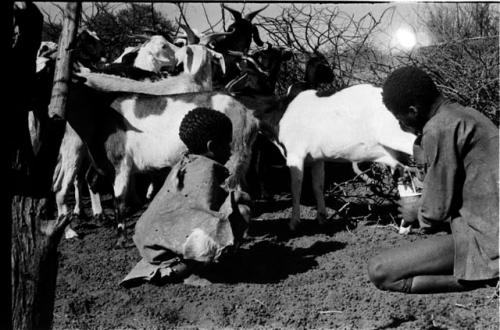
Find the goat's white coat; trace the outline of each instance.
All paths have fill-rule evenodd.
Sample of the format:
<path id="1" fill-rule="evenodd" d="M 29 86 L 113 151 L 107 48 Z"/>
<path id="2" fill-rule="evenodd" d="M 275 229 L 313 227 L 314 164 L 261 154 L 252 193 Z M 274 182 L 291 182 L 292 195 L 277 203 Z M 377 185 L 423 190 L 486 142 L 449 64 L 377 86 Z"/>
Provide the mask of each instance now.
<path id="1" fill-rule="evenodd" d="M 185 151 L 185 147 L 178 135 L 180 123 L 187 112 L 198 106 L 193 103 L 186 103 L 178 101 L 169 102 L 168 107 L 161 116 L 151 115 L 145 118 L 139 118 L 134 115 L 135 108 L 145 106 L 135 98 L 128 97 L 121 101 L 119 99 L 116 103 L 121 102 L 118 109 L 139 132 L 134 130 L 127 131 L 126 146 L 126 153 L 132 157 L 133 162 L 138 171 L 144 171 L 153 168 L 160 168 L 171 166 L 177 162 L 180 158 L 181 153 Z"/>
<path id="2" fill-rule="evenodd" d="M 293 209 L 290 227 L 294 230 L 300 220 L 300 192 L 304 165 L 305 161 L 312 163 L 313 190 L 318 204 L 318 214 L 320 218 L 326 216 L 323 193 L 324 167 L 324 161 L 346 161 L 355 162 L 370 161 L 382 163 L 394 167 L 400 163 L 391 154 L 386 147 L 411 155 L 413 151 L 413 144 L 416 137 L 412 134 L 402 131 L 397 120 L 384 105 L 382 101 L 381 89 L 366 84 L 349 87 L 329 97 L 317 97 L 314 90 L 308 90 L 301 93 L 290 103 L 279 124 L 279 142 L 285 147 L 287 164 L 290 168 L 293 200 Z"/>
<path id="3" fill-rule="evenodd" d="M 146 171 L 153 168 L 160 168 L 173 166 L 179 160 L 181 155 L 186 149 L 184 143 L 180 140 L 179 133 L 180 123 L 187 112 L 199 106 L 195 103 L 188 103 L 181 101 L 173 101 L 163 97 L 139 98 L 135 95 L 119 97 L 112 103 L 111 107 L 121 114 L 136 130 L 129 130 L 126 134 L 126 154 L 131 157 L 135 168 L 140 171 Z M 206 47 L 197 45 L 183 47 L 175 56 L 184 64 L 185 72 L 179 77 L 168 78 L 169 84 L 168 93 L 172 94 L 192 92 L 208 91 L 212 89 L 211 54 L 215 52 L 210 52 Z M 162 110 L 161 115 L 150 115 L 144 118 L 140 118 L 136 116 L 135 112 L 148 109 L 157 109 Z M 190 85 L 185 84 L 187 76 L 194 78 Z M 191 48 L 192 52 L 188 56 L 186 51 L 187 47 Z M 201 80 L 196 79 L 197 75 L 206 78 Z M 163 109 L 166 103 L 169 109 Z M 199 84 L 194 83 L 199 80 Z"/>
<path id="4" fill-rule="evenodd" d="M 163 36 L 155 35 L 149 41 L 139 48 L 138 54 L 133 65 L 144 70 L 155 72 L 160 72 L 161 68 L 167 66 L 173 66 L 175 62 L 175 53 L 178 48 L 166 40 Z"/>
<path id="5" fill-rule="evenodd" d="M 178 99 L 166 96 L 156 98 L 167 102 L 159 102 L 155 105 L 148 103 L 144 104 L 135 97 L 127 97 L 114 103 L 115 109 L 119 111 L 135 129 L 126 131 L 125 146 L 125 156 L 117 170 L 117 176 L 115 182 L 115 193 L 117 197 L 125 195 L 129 185 L 130 175 L 133 171 L 143 172 L 153 169 L 159 169 L 172 166 L 179 161 L 183 154 L 187 149 L 179 136 L 180 123 L 186 114 L 193 109 L 200 106 L 209 107 L 227 114 L 230 118 L 235 116 L 227 112 L 234 111 L 238 112 L 238 105 L 234 105 L 234 98 L 224 94 L 206 95 L 200 94 L 199 98 L 187 103 L 182 98 Z M 141 106 L 152 107 L 159 107 L 161 103 L 166 104 L 160 115 L 150 115 L 144 118 L 140 118 L 135 115 L 136 108 Z M 237 163 L 241 155 L 234 153 L 231 157 L 229 163 Z M 244 134 L 244 132 L 233 131 L 233 135 Z M 256 126 L 256 122 L 246 122 L 250 126 Z M 242 147 L 237 145 L 233 150 Z"/>
<path id="6" fill-rule="evenodd" d="M 222 55 L 203 46 L 197 45 L 191 45 L 181 48 L 175 53 L 176 65 L 183 64 L 184 71 L 178 75 L 152 82 L 150 81 L 137 81 L 129 78 L 119 77 L 113 75 L 98 73 L 79 73 L 78 76 L 85 78 L 88 86 L 97 90 L 109 92 L 139 93 L 153 95 L 169 95 L 178 93 L 182 93 L 212 90 L 212 76 L 211 63 L 213 58 L 217 59 L 222 67 L 222 71 L 225 72 L 225 63 Z"/>
<path id="7" fill-rule="evenodd" d="M 123 200 L 127 197 L 132 172 L 145 172 L 152 169 L 158 169 L 172 166 L 179 160 L 186 148 L 178 136 L 180 122 L 187 112 L 200 105 L 199 103 L 191 103 L 162 96 L 155 96 L 141 97 L 136 94 L 130 94 L 116 98 L 111 106 L 127 120 L 129 124 L 135 128 L 125 132 L 125 149 L 123 157 L 115 166 L 116 174 L 113 190 L 116 198 Z M 165 94 L 175 94 L 211 90 L 212 84 L 211 58 L 215 57 L 220 60 L 221 55 L 199 45 L 191 45 L 177 50 L 175 54 L 176 63 L 180 62 L 184 63 L 185 72 L 178 77 L 165 78 L 162 82 Z M 79 159 L 67 157 L 63 165 L 64 169 L 61 173 L 69 177 L 74 177 L 79 165 Z M 217 108 L 223 110 L 227 108 L 230 101 L 221 102 L 219 96 L 213 96 L 205 106 L 210 106 L 217 98 L 220 104 Z M 141 112 L 141 109 L 146 111 L 153 108 L 158 114 L 150 114 L 146 116 L 136 116 L 137 111 Z M 68 187 L 59 190 L 61 195 L 65 195 Z M 59 196 L 58 201 L 64 202 L 66 196 Z M 62 211 L 68 210 L 65 206 L 57 207 Z M 224 94 L 223 98 L 232 99 Z M 159 82 L 152 82 L 148 84 L 156 84 Z"/>
<path id="8" fill-rule="evenodd" d="M 79 216 L 81 211 L 80 188 L 76 177 L 77 173 L 80 169 L 83 158 L 86 157 L 87 152 L 81 139 L 71 127 L 68 123 L 65 132 L 59 153 L 58 163 L 53 178 L 53 190 L 56 195 L 56 201 L 58 212 L 58 216 L 67 215 L 69 211 L 66 200 L 71 184 L 74 184 L 75 190 L 75 207 L 72 214 Z M 153 36 L 149 41 L 142 45 L 133 66 L 158 73 L 163 66 L 174 66 L 176 61 L 175 52 L 179 49 L 174 45 L 170 44 L 163 36 Z M 93 215 L 98 216 L 102 214 L 102 208 L 99 194 L 95 194 L 89 189 Z M 115 62 L 122 59 L 121 58 L 136 47 L 128 47 L 119 58 Z M 74 232 L 66 231 L 66 238 L 76 237 Z M 41 59 L 40 65 L 46 65 Z M 120 185 L 115 189 L 123 189 Z M 49 44 L 46 46 L 53 46 Z"/>

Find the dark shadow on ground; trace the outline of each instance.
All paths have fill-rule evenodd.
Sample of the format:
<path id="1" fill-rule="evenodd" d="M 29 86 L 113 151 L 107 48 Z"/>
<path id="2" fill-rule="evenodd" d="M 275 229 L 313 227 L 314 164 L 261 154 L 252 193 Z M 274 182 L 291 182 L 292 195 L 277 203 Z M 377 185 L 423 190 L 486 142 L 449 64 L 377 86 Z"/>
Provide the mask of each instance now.
<path id="1" fill-rule="evenodd" d="M 227 256 L 218 264 L 209 267 L 201 275 L 212 282 L 225 283 L 275 283 L 291 275 L 305 272 L 318 265 L 315 259 L 318 256 L 344 248 L 346 244 L 334 241 L 324 242 L 317 242 L 307 248 L 292 248 L 281 243 L 273 241 L 259 241 L 240 248 L 233 255 Z"/>
<path id="2" fill-rule="evenodd" d="M 343 218 L 338 218 L 332 217 L 326 225 L 321 225 L 315 220 L 302 220 L 298 230 L 291 232 L 288 227 L 289 218 L 284 218 L 269 220 L 257 220 L 251 221 L 247 233 L 247 237 L 259 237 L 274 238 L 280 241 L 286 241 L 293 238 L 305 236 L 314 236 L 319 234 L 323 234 L 328 236 L 332 236 L 336 233 L 345 230 L 350 230 L 356 227 L 356 222 L 347 217 Z"/>
<path id="3" fill-rule="evenodd" d="M 272 213 L 282 211 L 288 208 L 292 205 L 291 199 L 281 199 L 279 200 L 258 200 L 253 202 L 252 217 L 257 217 L 264 213 Z"/>

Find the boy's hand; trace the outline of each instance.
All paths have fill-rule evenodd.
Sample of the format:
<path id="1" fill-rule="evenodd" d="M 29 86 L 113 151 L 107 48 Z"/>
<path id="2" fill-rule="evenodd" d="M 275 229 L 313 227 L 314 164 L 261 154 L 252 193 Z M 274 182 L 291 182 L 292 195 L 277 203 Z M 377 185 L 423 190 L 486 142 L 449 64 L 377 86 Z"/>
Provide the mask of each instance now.
<path id="1" fill-rule="evenodd" d="M 418 220 L 418 210 L 420 206 L 420 196 L 412 196 L 410 197 L 405 197 L 401 198 L 398 202 L 398 210 L 401 215 L 403 219 L 407 223 L 412 223 Z"/>

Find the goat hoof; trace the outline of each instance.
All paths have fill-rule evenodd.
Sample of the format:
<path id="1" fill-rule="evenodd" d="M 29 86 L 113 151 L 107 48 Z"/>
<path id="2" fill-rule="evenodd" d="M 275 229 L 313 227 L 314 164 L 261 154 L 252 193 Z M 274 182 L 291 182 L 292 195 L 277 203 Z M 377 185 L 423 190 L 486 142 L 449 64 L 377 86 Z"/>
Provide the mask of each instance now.
<path id="1" fill-rule="evenodd" d="M 326 214 L 318 213 L 316 219 L 318 222 L 320 226 L 325 226 L 329 224 L 328 218 Z"/>
<path id="2" fill-rule="evenodd" d="M 242 236 L 241 240 L 243 241 L 250 240 L 251 238 L 251 236 L 249 235 L 247 230 L 245 230 Z"/>
<path id="3" fill-rule="evenodd" d="M 301 224 L 301 221 L 299 220 L 290 220 L 289 224 L 288 222 L 288 227 L 290 231 L 294 232 L 298 230 Z"/>
<path id="4" fill-rule="evenodd" d="M 106 215 L 102 213 L 101 213 L 93 216 L 93 221 L 97 226 L 102 227 L 110 226 L 114 225 L 112 223 Z"/>
<path id="5" fill-rule="evenodd" d="M 120 237 L 117 241 L 115 245 L 115 249 L 124 249 L 126 246 L 126 239 L 122 237 Z"/>
<path id="6" fill-rule="evenodd" d="M 73 222 L 73 220 L 81 220 L 86 221 L 90 218 L 84 213 L 72 213 L 71 217 Z"/>
<path id="7" fill-rule="evenodd" d="M 77 232 L 72 229 L 72 228 L 68 226 L 65 231 L 65 239 L 79 238 L 79 236 Z"/>
<path id="8" fill-rule="evenodd" d="M 274 199 L 274 198 L 273 194 L 268 191 L 264 189 L 261 189 L 260 199 L 264 201 L 273 201 Z"/>

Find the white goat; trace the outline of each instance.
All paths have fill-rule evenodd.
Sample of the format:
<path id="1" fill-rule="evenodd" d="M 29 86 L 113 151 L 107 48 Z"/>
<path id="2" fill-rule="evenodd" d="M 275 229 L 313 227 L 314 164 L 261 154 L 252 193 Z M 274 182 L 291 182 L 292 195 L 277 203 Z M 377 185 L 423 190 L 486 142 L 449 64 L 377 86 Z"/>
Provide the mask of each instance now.
<path id="1" fill-rule="evenodd" d="M 80 189 L 81 185 L 77 175 L 87 154 L 86 148 L 82 140 L 68 123 L 66 126 L 66 130 L 61 144 L 58 161 L 53 178 L 53 190 L 55 193 L 58 216 L 66 216 L 69 212 L 66 200 L 68 195 L 69 189 L 72 183 L 74 184 L 75 198 L 75 206 L 73 210 L 73 215 L 77 217 L 81 216 L 81 193 Z M 178 50 L 176 46 L 171 44 L 162 36 L 153 36 L 139 48 L 137 56 L 134 62 L 134 66 L 144 70 L 151 71 L 158 73 L 164 66 L 176 66 L 177 60 L 174 53 Z M 94 217 L 98 218 L 102 216 L 103 212 L 99 194 L 94 193 L 89 189 L 92 210 Z M 77 235 L 68 225 L 65 235 L 66 238 L 78 237 Z"/>
<path id="2" fill-rule="evenodd" d="M 41 144 L 39 139 L 43 129 L 47 129 L 49 120 L 46 107 L 50 101 L 50 92 L 52 87 L 55 61 L 58 45 L 53 42 L 46 42 L 41 42 L 37 55 L 37 85 L 36 95 L 37 101 L 36 109 L 29 112 L 28 121 L 33 149 L 35 156 L 40 150 Z M 103 51 L 102 44 L 95 32 L 87 30 L 82 30 L 79 33 L 75 42 L 74 59 L 74 64 L 83 68 L 83 65 L 91 66 L 98 62 L 103 60 Z M 75 182 L 75 195 L 76 199 L 75 212 L 79 214 L 80 206 L 79 191 L 77 187 L 79 183 Z M 98 213 L 102 213 L 102 208 L 99 212 L 100 204 L 96 205 L 93 203 L 94 214 Z M 75 135 L 78 140 L 79 138 Z"/>
<path id="3" fill-rule="evenodd" d="M 258 130 L 258 122 L 253 116 L 252 112 L 234 98 L 224 93 L 208 92 L 201 93 L 185 93 L 168 96 L 155 96 L 140 94 L 134 95 L 117 101 L 113 106 L 130 119 L 125 121 L 123 117 L 115 115 L 115 119 L 108 113 L 109 120 L 96 121 L 96 117 L 105 110 L 80 104 L 81 109 L 71 108 L 71 110 L 80 112 L 73 118 L 70 112 L 68 119 L 75 129 L 90 146 L 90 154 L 99 153 L 104 149 L 105 157 L 104 174 L 114 174 L 113 181 L 114 196 L 117 200 L 119 229 L 121 235 L 118 245 L 125 243 L 126 235 L 124 220 L 121 216 L 124 209 L 129 190 L 133 185 L 133 174 L 173 166 L 187 149 L 178 136 L 180 123 L 185 114 L 196 107 L 209 107 L 225 113 L 231 120 L 233 124 L 233 138 L 232 147 L 233 153 L 227 165 L 232 174 L 232 179 L 227 183 L 234 187 L 238 183 L 242 181 L 249 164 L 252 144 Z M 104 136 L 101 131 L 108 132 L 100 144 L 92 143 Z M 113 170 L 108 172 L 107 164 L 111 164 Z M 91 103 L 91 98 L 84 98 Z"/>
<path id="4" fill-rule="evenodd" d="M 327 97 L 319 97 L 315 95 L 316 91 L 308 90 L 301 93 L 291 102 L 279 123 L 279 142 L 284 149 L 282 151 L 286 158 L 286 163 L 290 169 L 293 204 L 292 216 L 288 226 L 294 231 L 300 223 L 300 200 L 304 166 L 306 162 L 312 164 L 312 182 L 314 194 L 317 204 L 317 218 L 320 223 L 325 223 L 327 215 L 323 193 L 324 179 L 324 161 L 344 161 L 357 162 L 370 161 L 382 163 L 394 168 L 401 163 L 396 159 L 393 151 L 397 151 L 412 155 L 413 144 L 416 137 L 412 134 L 402 131 L 396 118 L 387 110 L 382 101 L 381 89 L 366 84 L 347 88 Z"/>
<path id="5" fill-rule="evenodd" d="M 185 46 L 189 44 L 190 35 L 188 34 L 190 33 L 194 34 L 195 38 L 201 39 L 206 35 L 191 27 L 189 32 L 184 31 L 188 28 L 183 26 L 181 27 L 185 30 L 179 33 L 176 37 L 174 41 L 174 44 L 180 47 Z"/>
<path id="6" fill-rule="evenodd" d="M 139 47 L 127 47 L 119 58 L 114 61 L 116 63 L 120 63 L 124 55 L 138 49 L 136 59 L 135 57 L 134 66 L 147 71 L 158 72 L 164 67 L 172 67 L 175 63 L 175 53 L 177 50 L 177 46 L 169 42 L 161 35 L 155 35 Z"/>
<path id="7" fill-rule="evenodd" d="M 137 81 L 126 78 L 113 76 L 107 74 L 99 73 L 85 72 L 77 75 L 86 79 L 86 85 L 100 91 L 108 92 L 139 93 L 153 95 L 165 95 L 212 90 L 212 60 L 216 59 L 220 64 L 224 72 L 225 68 L 224 57 L 220 54 L 201 45 L 190 45 L 177 49 L 174 55 L 176 63 L 183 63 L 183 72 L 176 76 L 172 76 L 158 81 Z M 127 98 L 128 96 L 121 97 Z"/>
<path id="8" fill-rule="evenodd" d="M 84 73 L 80 74 L 87 79 L 86 84 L 98 90 L 111 91 L 134 91 L 149 94 L 153 91 L 163 94 L 176 94 L 211 89 L 211 75 L 212 57 L 216 57 L 223 62 L 223 56 L 199 45 L 190 45 L 177 50 L 174 56 L 176 63 L 183 63 L 185 72 L 177 76 L 168 78 L 155 82 L 141 82 L 119 77 L 113 77 L 97 73 Z M 140 97 L 136 94 L 129 94 L 117 98 L 111 106 L 117 111 L 133 126 L 142 130 L 139 134 L 136 130 L 126 131 L 125 135 L 127 143 L 138 136 L 141 147 L 137 150 L 127 149 L 127 152 L 132 152 L 136 155 L 141 155 L 154 147 L 164 148 L 164 143 L 169 143 L 168 138 L 163 140 L 163 132 L 170 132 L 168 125 L 172 125 L 172 121 L 166 121 L 153 119 L 151 125 L 161 132 L 159 136 L 154 136 L 158 131 L 151 132 L 148 128 L 144 129 L 142 123 L 145 119 L 141 120 L 142 116 L 147 116 L 147 123 L 151 120 L 147 113 L 164 110 L 158 106 L 166 101 L 166 97 L 149 95 Z M 169 162 L 159 164 L 153 161 L 151 165 L 147 160 L 130 163 L 128 156 L 124 156 L 123 161 L 116 168 L 117 175 L 114 189 L 116 197 L 121 201 L 125 200 L 132 170 L 129 166 L 137 167 L 140 172 L 145 169 L 165 167 L 173 165 Z M 76 157 L 71 157 L 73 151 L 67 152 L 66 161 L 61 164 L 62 173 L 66 176 L 75 178 L 80 163 L 79 159 L 86 156 L 82 153 L 78 153 Z M 64 182 L 56 196 L 59 203 L 64 202 L 70 180 L 61 181 L 54 178 L 54 182 Z M 110 159 L 120 153 L 108 144 L 108 151 Z M 149 154 L 145 157 L 161 157 L 162 154 Z M 122 135 L 118 134 L 114 139 L 115 143 Z M 167 112 L 167 120 L 172 115 Z M 86 111 L 86 109 L 78 109 L 77 111 Z M 74 125 L 78 125 L 82 123 L 73 123 L 69 122 Z M 99 125 L 93 122 L 89 125 Z M 113 126 L 113 123 L 106 123 Z M 161 123 L 167 126 L 159 125 Z"/>

